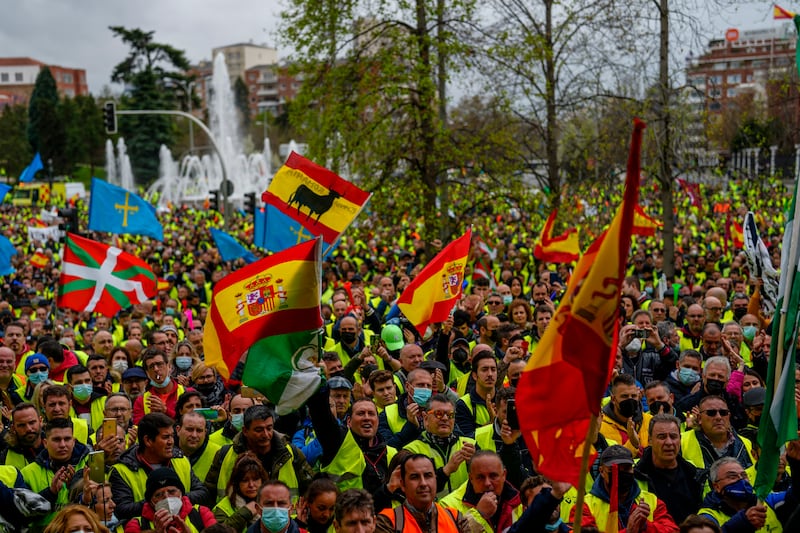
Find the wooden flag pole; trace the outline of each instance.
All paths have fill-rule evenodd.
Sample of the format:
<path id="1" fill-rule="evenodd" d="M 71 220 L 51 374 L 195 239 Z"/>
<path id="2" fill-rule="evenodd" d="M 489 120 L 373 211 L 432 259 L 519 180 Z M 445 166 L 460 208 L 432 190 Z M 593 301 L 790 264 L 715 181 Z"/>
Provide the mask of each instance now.
<path id="1" fill-rule="evenodd" d="M 577 496 L 575 506 L 575 513 L 573 523 L 573 533 L 581 533 L 581 527 L 583 506 L 585 495 L 585 482 L 589 467 L 589 458 L 591 454 L 592 445 L 597 440 L 598 424 L 598 415 L 592 414 L 590 420 L 589 428 L 587 433 L 582 452 L 579 481 L 577 489 Z"/>

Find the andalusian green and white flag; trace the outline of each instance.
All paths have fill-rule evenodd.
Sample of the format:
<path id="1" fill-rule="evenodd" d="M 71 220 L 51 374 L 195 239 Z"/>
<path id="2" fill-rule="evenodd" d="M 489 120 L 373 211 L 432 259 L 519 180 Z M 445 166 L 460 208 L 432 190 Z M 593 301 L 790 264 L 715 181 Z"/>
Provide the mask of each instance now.
<path id="1" fill-rule="evenodd" d="M 148 300 L 156 295 L 157 279 L 150 267 L 140 258 L 114 247 L 69 233 L 67 236 L 59 284 L 57 304 L 59 308 L 67 308 L 82 312 L 96 312 L 107 317 L 113 317 L 119 310 Z"/>
<path id="2" fill-rule="evenodd" d="M 318 388 L 322 381 L 319 364 L 321 350 L 320 335 L 323 323 L 320 310 L 321 261 L 322 241 L 317 238 L 262 259 L 226 276 L 214 288 L 213 300 L 204 328 L 204 352 L 206 364 L 214 367 L 227 379 L 243 356 L 245 360 L 242 383 L 260 391 L 275 405 L 278 414 L 286 414 L 300 407 Z"/>
<path id="3" fill-rule="evenodd" d="M 771 490 L 776 478 L 782 448 L 787 441 L 797 439 L 797 412 L 795 402 L 795 377 L 796 341 L 798 337 L 800 298 L 800 204 L 797 200 L 798 188 L 796 183 L 795 194 L 785 224 L 781 255 L 781 268 L 777 308 L 778 312 L 773 316 L 771 349 L 767 375 L 765 404 L 759 427 L 758 440 L 761 449 L 755 486 L 756 492 L 762 501 Z"/>

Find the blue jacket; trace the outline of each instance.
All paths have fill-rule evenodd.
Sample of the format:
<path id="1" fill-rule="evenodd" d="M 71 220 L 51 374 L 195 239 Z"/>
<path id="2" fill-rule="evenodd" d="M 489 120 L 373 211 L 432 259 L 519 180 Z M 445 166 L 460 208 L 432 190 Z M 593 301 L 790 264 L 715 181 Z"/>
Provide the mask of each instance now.
<path id="1" fill-rule="evenodd" d="M 511 527 L 507 533 L 525 533 L 529 532 L 544 533 L 548 531 L 544 528 L 549 522 L 551 517 L 561 501 L 552 496 L 552 490 L 544 487 L 534 499 L 517 521 Z M 561 533 L 567 533 L 573 530 L 567 523 L 560 522 L 558 526 L 554 531 Z"/>

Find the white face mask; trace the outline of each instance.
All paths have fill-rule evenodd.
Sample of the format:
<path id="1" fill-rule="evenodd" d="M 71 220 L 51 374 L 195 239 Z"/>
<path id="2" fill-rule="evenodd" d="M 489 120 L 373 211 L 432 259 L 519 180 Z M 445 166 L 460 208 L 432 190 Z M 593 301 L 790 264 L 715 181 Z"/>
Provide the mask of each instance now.
<path id="1" fill-rule="evenodd" d="M 642 347 L 642 342 L 640 338 L 635 338 L 626 345 L 625 350 L 630 353 L 634 353 L 640 351 Z"/>
<path id="2" fill-rule="evenodd" d="M 112 362 L 112 369 L 120 373 L 122 373 L 126 370 L 128 369 L 128 365 L 127 361 L 123 360 L 116 360 Z"/>
<path id="3" fill-rule="evenodd" d="M 171 515 L 178 516 L 183 505 L 182 498 L 178 497 L 167 497 L 156 504 L 156 510 L 167 509 Z"/>

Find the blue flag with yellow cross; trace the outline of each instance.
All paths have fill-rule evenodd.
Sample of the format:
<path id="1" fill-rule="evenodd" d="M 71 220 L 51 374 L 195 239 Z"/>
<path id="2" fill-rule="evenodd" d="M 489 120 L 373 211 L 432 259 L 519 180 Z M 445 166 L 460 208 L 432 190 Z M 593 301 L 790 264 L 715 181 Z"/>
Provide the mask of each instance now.
<path id="1" fill-rule="evenodd" d="M 100 231 L 118 234 L 128 234 L 145 235 L 163 242 L 163 228 L 156 216 L 156 210 L 152 205 L 137 195 L 122 188 L 108 183 L 97 178 L 92 178 L 88 229 L 94 231 Z"/>

